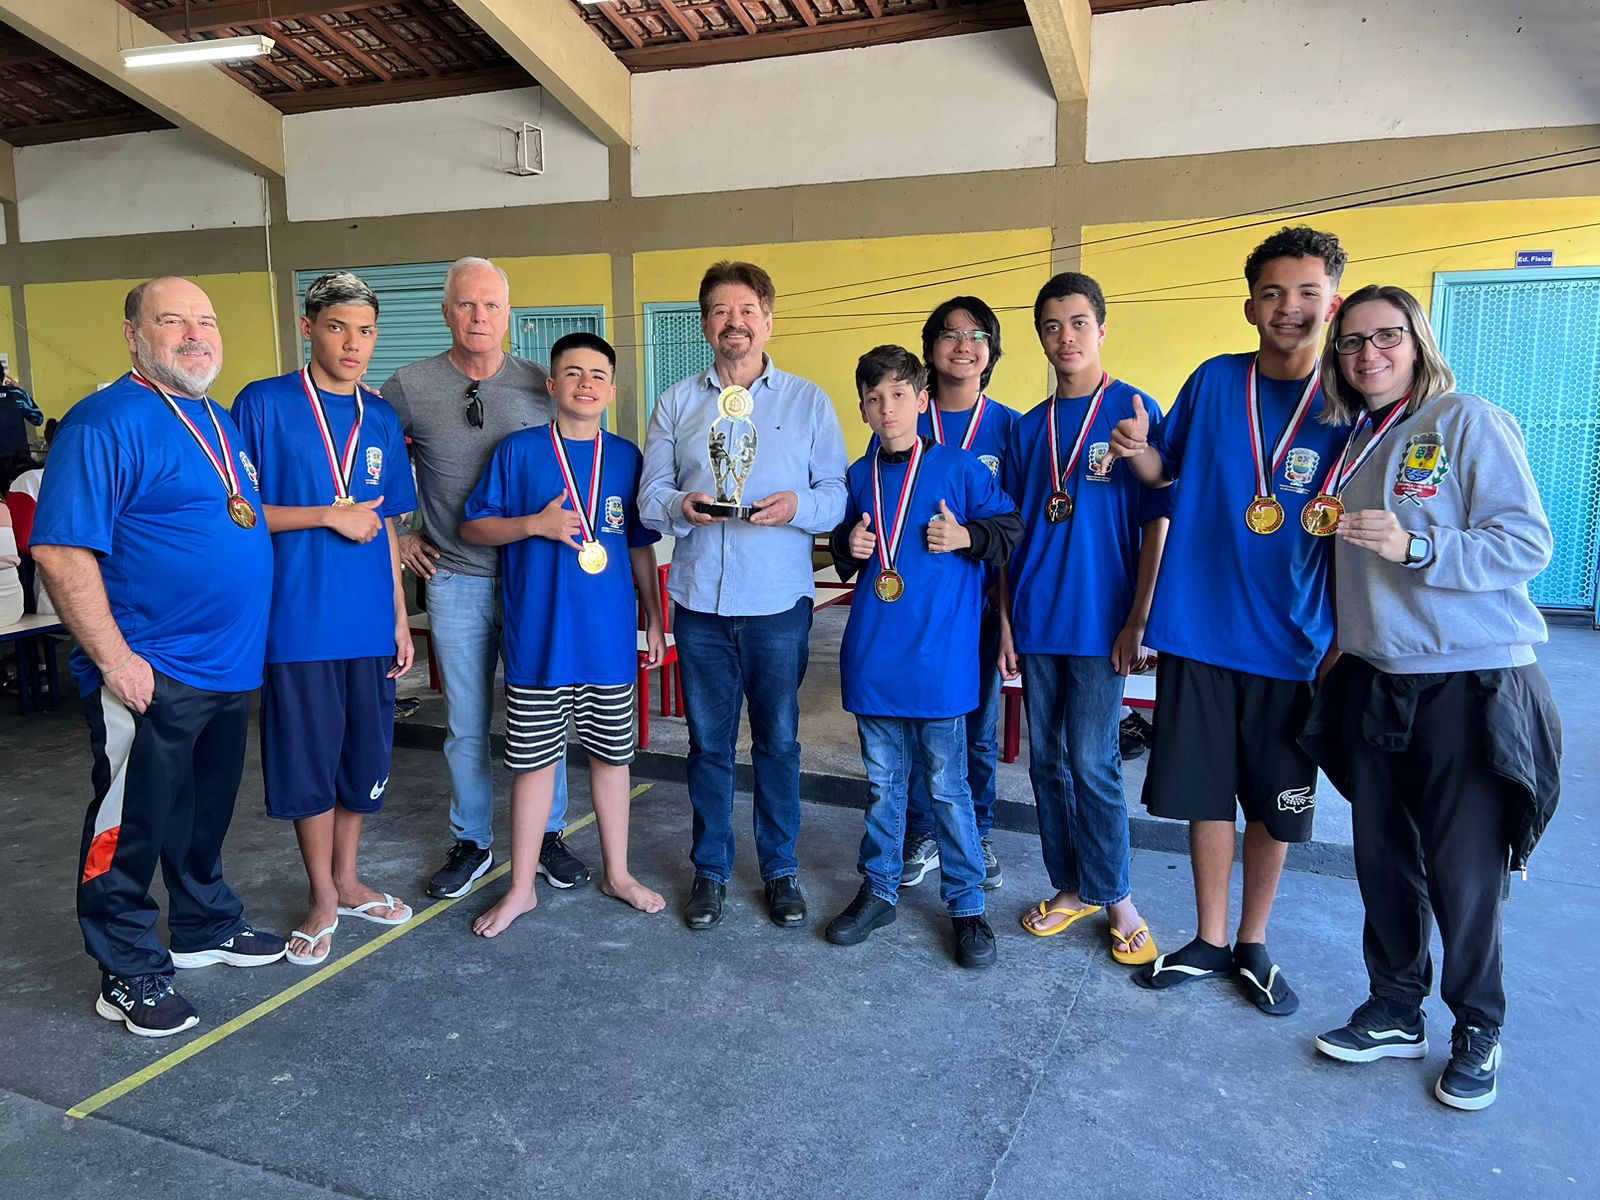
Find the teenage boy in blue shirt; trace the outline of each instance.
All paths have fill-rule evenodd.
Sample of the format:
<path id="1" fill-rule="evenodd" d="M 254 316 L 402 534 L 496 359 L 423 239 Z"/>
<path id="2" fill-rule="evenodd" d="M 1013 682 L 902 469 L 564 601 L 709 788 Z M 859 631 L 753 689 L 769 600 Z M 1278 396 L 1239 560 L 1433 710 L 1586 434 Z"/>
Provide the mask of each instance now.
<path id="1" fill-rule="evenodd" d="M 508 700 L 506 765 L 515 775 L 512 792 L 512 883 L 505 897 L 474 922 L 474 933 L 491 938 L 536 906 L 535 879 L 558 766 L 565 757 L 568 720 L 572 720 L 589 758 L 592 796 L 604 862 L 601 890 L 647 913 L 661 912 L 666 901 L 629 874 L 627 859 L 630 771 L 636 744 L 637 617 L 642 602 L 649 664 L 659 664 L 664 651 L 654 545 L 660 535 L 642 525 L 635 505 L 643 459 L 634 444 L 601 428 L 601 419 L 614 397 L 615 350 L 594 334 L 574 333 L 560 338 L 552 348 L 550 387 L 557 413 L 554 423 L 512 433 L 497 448 L 465 507 L 461 538 L 472 544 L 502 547 L 504 651 Z"/>
<path id="2" fill-rule="evenodd" d="M 1156 958 L 1156 944 L 1131 897 L 1129 833 L 1118 736 L 1124 677 L 1146 656 L 1142 643 L 1166 534 L 1168 489 L 1152 489 L 1106 455 L 1112 428 L 1148 401 L 1136 388 L 1104 372 L 1100 351 L 1106 332 L 1106 301 L 1097 281 L 1073 271 L 1053 277 L 1039 292 L 1034 305 L 1035 328 L 1056 378 L 1054 394 L 1017 421 L 1011 429 L 1004 481 L 1020 510 L 1026 531 L 1016 555 L 1002 575 L 1002 590 L 1010 592 L 1000 629 L 1001 672 L 1009 679 L 1021 672 L 1029 725 L 1030 767 L 1045 864 L 1057 893 L 1023 915 L 1023 928 L 1039 937 L 1052 936 L 1104 908 L 1109 921 L 1113 959 L 1134 966 Z"/>
<path id="3" fill-rule="evenodd" d="M 936 306 L 922 328 L 923 361 L 928 371 L 929 405 L 918 421 L 918 432 L 940 444 L 968 451 L 1000 479 L 1011 431 L 1019 413 L 989 396 L 986 389 L 1002 354 L 999 318 L 981 298 L 958 295 Z M 985 869 L 984 890 L 998 889 L 1003 881 L 1002 869 L 989 837 L 994 818 L 1001 680 L 997 664 L 999 615 L 993 600 L 993 571 L 985 572 L 989 581 L 979 642 L 980 703 L 966 718 L 967 771 Z M 910 780 L 901 888 L 914 886 L 940 865 L 931 801 L 917 769 Z"/>
<path id="4" fill-rule="evenodd" d="M 977 648 L 983 603 L 984 565 L 1006 562 L 1022 524 L 992 473 L 972 455 L 919 436 L 916 423 L 928 404 L 925 367 L 910 350 L 883 345 L 862 356 L 855 372 L 862 413 L 879 446 L 848 469 L 846 515 L 831 538 L 835 558 L 861 572 L 841 648 L 841 681 L 844 709 L 855 714 L 872 798 L 857 867 L 865 879 L 857 896 L 824 932 L 830 943 L 853 946 L 894 919 L 903 859 L 908 780 L 914 745 L 920 751 L 924 781 L 932 800 L 943 874 L 942 896 L 953 919 L 956 962 L 965 967 L 989 967 L 997 958 L 993 931 L 984 918 L 983 864 L 966 769 L 966 716 L 977 706 L 979 679 Z"/>
<path id="5" fill-rule="evenodd" d="M 1317 371 L 1320 340 L 1339 303 L 1337 288 L 1347 257 L 1335 236 L 1302 226 L 1280 230 L 1250 253 L 1244 271 L 1249 293 L 1243 312 L 1260 337 L 1257 351 L 1213 357 L 1191 374 L 1164 421 L 1154 427 L 1142 408 L 1118 424 L 1109 450 L 1151 486 L 1177 479 L 1171 529 L 1145 641 L 1161 652 L 1158 668 L 1158 722 L 1144 792 L 1144 804 L 1157 816 L 1189 821 L 1198 920 L 1195 940 L 1139 969 L 1135 981 L 1156 989 L 1234 973 L 1246 998 L 1269 1016 L 1295 1012 L 1299 1000 L 1266 946 L 1267 926 L 1289 843 L 1310 840 L 1314 814 L 1317 769 L 1296 741 L 1309 713 L 1313 681 L 1330 657 L 1333 629 L 1329 544 L 1302 526 L 1302 510 L 1325 486 L 1325 476 L 1345 443 L 1350 424 L 1324 424 Z M 1243 899 L 1235 944 L 1228 946 L 1229 889 L 1238 810 L 1245 815 Z"/>
<path id="6" fill-rule="evenodd" d="M 364 817 L 380 810 L 388 783 L 392 753 L 395 681 L 411 667 L 412 655 L 395 525 L 417 502 L 399 417 L 389 403 L 360 384 L 377 342 L 378 298 L 364 281 L 347 271 L 321 275 L 306 291 L 300 333 L 311 345 L 311 360 L 302 370 L 248 384 L 235 401 L 233 415 L 259 480 L 267 525 L 274 538 L 275 568 L 260 716 L 264 798 L 269 816 L 293 821 L 311 889 L 308 914 L 291 935 L 286 959 L 297 966 L 315 966 L 327 960 L 340 915 L 395 926 L 411 919 L 410 906 L 361 882 L 356 864 Z"/>

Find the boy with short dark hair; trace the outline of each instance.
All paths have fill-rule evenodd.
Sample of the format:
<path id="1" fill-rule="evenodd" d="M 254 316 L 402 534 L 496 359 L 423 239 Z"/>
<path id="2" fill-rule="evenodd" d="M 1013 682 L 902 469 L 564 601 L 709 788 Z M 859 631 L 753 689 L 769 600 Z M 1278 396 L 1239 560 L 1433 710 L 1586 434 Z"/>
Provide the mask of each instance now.
<path id="1" fill-rule="evenodd" d="M 1055 892 L 1022 915 L 1023 929 L 1042 938 L 1062 933 L 1083 918 L 1105 910 L 1109 924 L 1111 957 L 1119 963 L 1138 966 L 1157 957 L 1156 942 L 1132 899 L 1129 827 L 1124 796 L 1118 730 L 1125 677 L 1146 655 L 1142 644 L 1166 533 L 1167 490 L 1150 488 L 1106 455 L 1111 429 L 1134 412 L 1159 412 L 1143 393 L 1103 369 L 1100 352 L 1107 328 L 1105 295 L 1088 275 L 1067 271 L 1048 280 L 1034 302 L 1035 329 L 1055 377 L 1054 393 L 1011 427 L 1003 482 L 1020 508 L 1026 534 L 1004 575 L 1000 643 L 1001 672 L 1009 679 L 1021 672 L 1029 729 L 1029 773 L 1037 807 L 1042 854 Z"/>
<path id="2" fill-rule="evenodd" d="M 835 559 L 861 572 L 840 651 L 843 706 L 856 717 L 871 794 L 857 870 L 865 877 L 856 899 L 828 925 L 825 935 L 834 944 L 854 945 L 895 919 L 904 843 L 909 764 L 913 745 L 919 748 L 935 818 L 943 880 L 942 894 L 953 920 L 956 962 L 965 967 L 988 967 L 996 958 L 994 933 L 984 918 L 983 860 L 966 770 L 966 716 L 977 706 L 979 683 L 977 648 L 983 603 L 984 563 L 1004 564 L 1021 533 L 1021 521 L 990 470 L 970 454 L 918 435 L 918 418 L 928 404 L 925 368 L 917 356 L 899 346 L 881 346 L 862 356 L 855 371 L 861 411 L 879 446 L 848 469 L 846 515 L 831 537 Z"/>
<path id="3" fill-rule="evenodd" d="M 1196 939 L 1139 970 L 1135 982 L 1157 989 L 1233 973 L 1247 999 L 1268 1015 L 1289 1015 L 1299 1001 L 1266 947 L 1266 928 L 1289 844 L 1311 839 L 1317 770 L 1296 740 L 1308 717 L 1313 682 L 1334 641 L 1329 545 L 1301 521 L 1344 444 L 1350 424 L 1323 424 L 1317 365 L 1323 330 L 1339 305 L 1338 284 L 1348 257 L 1335 236 L 1302 226 L 1281 229 L 1247 257 L 1245 318 L 1259 333 L 1257 351 L 1213 357 L 1191 375 L 1159 428 L 1137 413 L 1119 423 L 1109 448 L 1150 485 L 1181 479 L 1173 500 L 1172 526 L 1145 640 L 1158 651 L 1159 716 L 1144 792 L 1144 804 L 1157 816 L 1189 821 L 1198 920 Z M 1235 943 L 1229 947 L 1229 890 L 1238 810 L 1245 814 L 1243 901 Z"/>
<path id="4" fill-rule="evenodd" d="M 634 444 L 601 428 L 601 420 L 614 395 L 615 350 L 598 335 L 574 332 L 553 346 L 549 387 L 558 411 L 554 422 L 513 433 L 500 444 L 466 504 L 460 536 L 469 543 L 502 547 L 505 658 L 508 701 L 506 764 L 515 774 L 512 792 L 512 883 L 504 899 L 474 921 L 474 933 L 491 938 L 536 906 L 535 879 L 558 766 L 564 757 L 569 718 L 589 756 L 591 790 L 605 864 L 601 890 L 647 913 L 661 912 L 665 900 L 629 874 L 627 860 L 630 770 L 636 746 L 635 693 L 638 664 L 637 613 L 643 600 L 649 664 L 659 663 L 664 652 L 654 546 L 660 536 L 640 523 L 636 503 L 642 458 Z"/>
<path id="5" fill-rule="evenodd" d="M 356 869 L 363 818 L 380 810 L 387 789 L 392 755 L 395 680 L 409 669 L 413 658 L 394 523 L 418 504 L 399 418 L 390 405 L 360 383 L 377 342 L 378 299 L 366 282 L 346 271 L 320 276 L 307 288 L 300 328 L 312 351 L 302 370 L 250 384 L 238 396 L 231 412 L 241 432 L 247 470 L 258 477 L 266 522 L 273 535 L 275 570 L 260 717 L 264 795 L 269 816 L 293 821 L 310 885 L 309 913 L 289 939 L 287 962 L 314 967 L 327 960 L 341 915 L 394 926 L 409 920 L 413 911 L 401 900 L 363 884 Z"/>

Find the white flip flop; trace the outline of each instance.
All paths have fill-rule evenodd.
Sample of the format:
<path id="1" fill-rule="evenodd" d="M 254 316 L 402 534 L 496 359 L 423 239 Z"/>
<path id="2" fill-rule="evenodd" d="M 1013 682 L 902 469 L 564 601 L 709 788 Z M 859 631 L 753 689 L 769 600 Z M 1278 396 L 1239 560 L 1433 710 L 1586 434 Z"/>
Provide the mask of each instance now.
<path id="1" fill-rule="evenodd" d="M 337 918 L 331 925 L 314 935 L 298 930 L 292 931 L 285 951 L 285 958 L 289 963 L 299 966 L 320 966 L 331 959 L 331 936 L 338 928 Z M 296 938 L 302 939 L 308 942 L 314 952 L 316 944 L 324 938 L 330 938 L 328 953 L 321 956 L 310 954 L 301 956 L 293 953 L 287 946 Z"/>
<path id="2" fill-rule="evenodd" d="M 407 911 L 405 916 L 397 918 L 372 915 L 373 910 L 380 908 L 396 909 L 404 903 L 385 892 L 382 899 L 369 902 L 353 907 L 338 906 L 337 912 L 341 916 L 349 916 L 388 926 L 400 925 L 409 922 L 415 914 L 409 905 L 404 905 Z"/>

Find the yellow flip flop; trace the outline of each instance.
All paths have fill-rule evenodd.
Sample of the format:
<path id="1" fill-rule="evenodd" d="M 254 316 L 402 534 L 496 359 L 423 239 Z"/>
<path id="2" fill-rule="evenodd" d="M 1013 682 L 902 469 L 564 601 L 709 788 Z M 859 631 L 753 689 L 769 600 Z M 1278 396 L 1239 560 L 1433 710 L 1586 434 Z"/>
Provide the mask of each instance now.
<path id="1" fill-rule="evenodd" d="M 1078 921 L 1102 911 L 1103 906 L 1092 905 L 1075 908 L 1066 907 L 1054 908 L 1049 907 L 1047 902 L 1041 900 L 1036 910 L 1031 909 L 1021 915 L 1021 923 L 1024 929 L 1032 935 L 1040 937 L 1050 937 L 1065 931 Z M 1056 927 L 1046 930 L 1036 929 L 1029 925 L 1026 919 L 1036 911 L 1042 919 L 1063 914 L 1068 918 Z"/>
<path id="2" fill-rule="evenodd" d="M 1111 954 L 1116 962 L 1126 965 L 1140 965 L 1154 961 L 1159 956 L 1154 937 L 1144 921 L 1129 934 L 1124 935 L 1113 927 L 1109 930 L 1112 941 Z M 1137 950 L 1120 951 L 1116 948 L 1118 943 L 1130 946 L 1142 931 L 1146 936 L 1145 944 Z"/>

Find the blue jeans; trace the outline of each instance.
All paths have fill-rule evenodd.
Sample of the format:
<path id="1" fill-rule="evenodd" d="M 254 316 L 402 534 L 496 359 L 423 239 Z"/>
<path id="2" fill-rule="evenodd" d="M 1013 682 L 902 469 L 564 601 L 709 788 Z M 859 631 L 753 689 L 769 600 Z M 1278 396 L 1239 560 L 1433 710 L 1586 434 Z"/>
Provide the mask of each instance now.
<path id="1" fill-rule="evenodd" d="M 1036 801 L 1043 859 L 1052 884 L 1058 891 L 1077 892 L 1084 904 L 1111 905 L 1129 897 L 1129 825 L 1123 790 L 1118 730 L 1124 683 L 1106 656 L 1029 655 L 1021 656 L 1024 701 L 1029 725 L 1030 777 Z"/>
<path id="2" fill-rule="evenodd" d="M 979 638 L 979 706 L 965 718 L 966 774 L 980 838 L 987 837 L 992 829 L 996 796 L 996 775 L 999 758 L 998 725 L 1001 696 L 1001 680 L 998 668 L 998 618 L 994 611 L 986 608 Z M 920 765 L 920 751 L 914 742 L 906 821 L 907 836 L 934 835 L 935 825 L 932 804 Z"/>
<path id="3" fill-rule="evenodd" d="M 796 850 L 800 824 L 799 690 L 808 662 L 813 603 L 805 597 L 784 613 L 747 617 L 706 614 L 675 604 L 673 621 L 690 739 L 686 778 L 694 815 L 691 859 L 697 876 L 725 884 L 731 879 L 736 847 L 732 822 L 736 775 L 735 763 L 742 699 L 749 703 L 754 779 L 754 835 L 762 879 L 768 882 L 798 873 Z"/>
<path id="4" fill-rule="evenodd" d="M 451 827 L 453 836 L 485 848 L 492 844 L 493 796 L 489 733 L 494 704 L 494 679 L 501 646 L 501 613 L 499 577 L 474 576 L 441 569 L 427 582 L 427 609 L 430 619 L 431 645 L 447 707 L 448 734 L 443 748 L 452 780 Z M 564 767 L 557 772 L 548 830 L 563 830 L 568 799 Z"/>
<path id="5" fill-rule="evenodd" d="M 874 896 L 896 904 L 902 867 L 909 775 L 918 771 L 931 798 L 941 863 L 941 895 L 952 917 L 981 915 L 986 908 L 981 884 L 985 875 L 979 837 L 967 782 L 967 765 L 965 759 L 966 723 L 963 717 L 924 719 L 856 716 L 863 758 L 871 793 L 858 865 Z"/>

